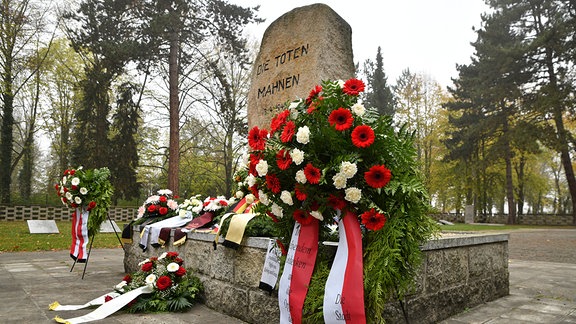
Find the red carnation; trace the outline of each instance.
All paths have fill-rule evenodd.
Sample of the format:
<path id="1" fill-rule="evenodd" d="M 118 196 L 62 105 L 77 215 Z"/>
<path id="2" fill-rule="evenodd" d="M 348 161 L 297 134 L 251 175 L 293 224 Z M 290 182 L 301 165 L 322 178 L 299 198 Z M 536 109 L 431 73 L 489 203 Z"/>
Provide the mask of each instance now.
<path id="1" fill-rule="evenodd" d="M 369 171 L 365 172 L 364 176 L 366 181 L 368 185 L 374 188 L 381 188 L 387 185 L 391 178 L 391 171 L 383 165 L 375 165 L 370 168 Z"/>
<path id="2" fill-rule="evenodd" d="M 153 263 L 151 262 L 147 262 L 145 263 L 141 266 L 141 270 L 145 272 L 148 272 L 152 270 L 153 268 Z"/>
<path id="3" fill-rule="evenodd" d="M 149 213 L 153 213 L 156 212 L 157 206 L 153 204 L 152 204 L 148 206 L 147 210 Z"/>
<path id="4" fill-rule="evenodd" d="M 282 142 L 286 143 L 291 141 L 295 133 L 296 126 L 294 122 L 292 121 L 288 121 L 285 125 L 281 135 L 280 137 Z"/>
<path id="5" fill-rule="evenodd" d="M 375 135 L 373 130 L 370 126 L 366 125 L 360 125 L 353 130 L 351 136 L 353 145 L 360 148 L 364 148 L 368 147 L 373 143 L 375 139 Z"/>
<path id="6" fill-rule="evenodd" d="M 318 85 L 316 85 L 311 91 L 309 94 L 309 95 L 306 100 L 306 104 L 309 105 L 311 104 L 313 99 L 317 96 L 319 95 L 322 90 L 322 87 Z"/>
<path id="7" fill-rule="evenodd" d="M 172 285 L 172 280 L 167 276 L 162 276 L 157 279 L 156 284 L 157 288 L 162 291 L 167 289 L 168 288 Z"/>
<path id="8" fill-rule="evenodd" d="M 55 184 L 54 188 L 55 188 L 56 191 L 59 191 L 59 184 Z"/>
<path id="9" fill-rule="evenodd" d="M 302 225 L 306 225 L 310 224 L 313 220 L 314 218 L 305 211 L 303 210 L 298 209 L 293 212 L 293 218 Z"/>
<path id="10" fill-rule="evenodd" d="M 174 262 L 180 265 L 182 265 L 184 261 L 184 260 L 178 257 L 177 256 L 174 260 Z"/>
<path id="11" fill-rule="evenodd" d="M 260 129 L 256 126 L 249 131 L 248 138 L 248 143 L 250 147 L 254 150 L 264 150 L 266 142 L 266 138 L 268 134 L 267 130 L 263 129 Z"/>
<path id="12" fill-rule="evenodd" d="M 159 210 L 159 214 L 162 215 L 166 215 L 168 212 L 168 208 L 166 207 L 160 207 Z"/>
<path id="13" fill-rule="evenodd" d="M 175 273 L 176 276 L 181 277 L 185 275 L 186 273 L 186 269 L 184 267 L 180 266 L 178 270 Z"/>
<path id="14" fill-rule="evenodd" d="M 87 211 L 89 211 L 95 208 L 96 206 L 96 202 L 94 201 L 90 201 L 87 207 Z"/>
<path id="15" fill-rule="evenodd" d="M 74 208 L 77 208 L 79 206 L 75 203 L 73 203 L 70 205 Z"/>
<path id="16" fill-rule="evenodd" d="M 306 200 L 307 196 L 306 192 L 304 191 L 304 187 L 300 185 L 296 185 L 295 190 L 295 194 L 296 198 L 300 201 L 302 201 Z"/>
<path id="17" fill-rule="evenodd" d="M 108 295 L 107 294 L 104 298 L 104 301 L 105 303 L 110 301 L 114 298 L 112 296 Z"/>
<path id="18" fill-rule="evenodd" d="M 130 283 L 132 280 L 132 278 L 130 274 L 127 274 L 123 279 L 123 281 L 127 282 L 125 283 Z"/>
<path id="19" fill-rule="evenodd" d="M 284 124 L 290 114 L 290 110 L 284 110 L 272 118 L 270 128 L 270 133 L 272 134 L 279 130 Z"/>
<path id="20" fill-rule="evenodd" d="M 70 171 L 69 169 L 69 174 L 72 175 L 74 175 L 76 171 L 77 170 L 72 169 Z"/>
<path id="21" fill-rule="evenodd" d="M 166 203 L 167 201 L 167 197 L 165 196 L 161 196 L 160 195 L 159 200 L 161 203 Z"/>
<path id="22" fill-rule="evenodd" d="M 289 151 L 285 150 L 280 150 L 276 155 L 276 161 L 278 166 L 281 170 L 285 170 L 289 168 L 291 163 L 292 163 L 292 159 L 289 153 Z"/>
<path id="23" fill-rule="evenodd" d="M 349 129 L 352 125 L 354 120 L 351 111 L 345 108 L 341 107 L 331 112 L 328 118 L 328 121 L 331 126 L 335 126 L 335 130 L 342 131 Z"/>
<path id="24" fill-rule="evenodd" d="M 365 212 L 361 215 L 362 223 L 363 224 L 365 225 L 367 229 L 376 231 L 380 229 L 385 225 L 386 219 L 385 215 L 380 213 L 376 212 L 374 208 L 370 210 Z"/>
<path id="25" fill-rule="evenodd" d="M 79 187 L 75 185 L 71 185 L 71 190 L 77 190 L 78 188 Z"/>
<path id="26" fill-rule="evenodd" d="M 318 184 L 320 180 L 321 176 L 321 174 L 320 169 L 319 169 L 315 167 L 310 163 L 309 163 L 305 166 L 304 171 L 304 173 L 306 178 L 309 183 L 314 184 Z"/>
<path id="27" fill-rule="evenodd" d="M 280 193 L 281 189 L 280 181 L 276 175 L 272 174 L 267 174 L 266 177 L 266 184 L 267 186 L 270 190 L 271 191 L 276 194 Z"/>
<path id="28" fill-rule="evenodd" d="M 344 83 L 343 92 L 349 95 L 355 96 L 359 95 L 359 93 L 364 91 L 365 87 L 365 85 L 363 81 L 358 79 L 350 79 Z"/>

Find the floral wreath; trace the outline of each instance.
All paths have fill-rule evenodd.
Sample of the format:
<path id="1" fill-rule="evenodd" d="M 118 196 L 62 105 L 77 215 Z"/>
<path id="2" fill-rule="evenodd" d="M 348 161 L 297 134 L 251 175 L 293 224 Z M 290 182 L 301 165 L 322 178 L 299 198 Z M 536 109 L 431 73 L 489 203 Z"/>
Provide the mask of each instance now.
<path id="1" fill-rule="evenodd" d="M 73 208 L 84 208 L 91 213 L 88 219 L 88 233 L 91 236 L 98 232 L 102 223 L 106 220 L 107 213 L 111 203 L 111 197 L 113 193 L 113 188 L 109 180 L 110 174 L 109 169 L 105 167 L 98 169 L 85 169 L 81 166 L 76 169 L 69 169 L 65 170 L 61 179 L 55 186 L 56 192 L 62 203 L 68 207 Z"/>
<path id="2" fill-rule="evenodd" d="M 272 118 L 269 130 L 254 126 L 248 133 L 249 154 L 246 159 L 246 168 L 237 174 L 240 189 L 255 195 L 260 202 L 255 211 L 271 217 L 277 224 L 278 234 L 284 243 L 288 243 L 295 221 L 304 226 L 317 219 L 320 223 L 320 240 L 332 239 L 331 234 L 335 220 L 348 211 L 358 216 L 361 225 L 364 250 L 364 286 L 367 318 L 381 318 L 385 302 L 391 297 L 401 297 L 410 290 L 421 256 L 420 246 L 432 236 L 436 228 L 433 221 L 427 217 L 429 199 L 418 169 L 412 136 L 404 127 L 395 132 L 390 116 L 381 116 L 374 110 L 365 108 L 357 99 L 366 86 L 361 80 L 352 79 L 345 81 L 326 81 L 312 89 L 307 98 L 287 103 L 284 109 Z M 304 307 L 304 318 L 310 322 L 322 314 L 321 303 L 327 272 L 320 269 L 330 268 L 324 259 L 316 266 Z"/>
<path id="3" fill-rule="evenodd" d="M 147 198 L 143 205 L 139 207 L 137 217 L 133 224 L 138 224 L 145 221 L 151 221 L 155 222 L 175 216 L 178 209 L 178 203 L 172 199 L 172 191 L 168 189 L 161 189 L 163 190 L 158 190 L 156 195 L 153 195 Z"/>
<path id="4" fill-rule="evenodd" d="M 136 299 L 125 307 L 130 312 L 162 312 L 166 311 L 179 312 L 186 310 L 195 304 L 203 290 L 203 286 L 199 279 L 188 272 L 184 266 L 184 260 L 180 258 L 178 252 L 171 251 L 164 253 L 158 257 L 151 257 L 142 261 L 137 265 L 141 268 L 133 273 L 125 276 L 121 282 L 114 287 L 115 291 L 122 294 L 147 285 L 153 288 L 153 293 L 141 295 Z M 114 297 L 110 296 L 105 299 L 111 300 Z"/>

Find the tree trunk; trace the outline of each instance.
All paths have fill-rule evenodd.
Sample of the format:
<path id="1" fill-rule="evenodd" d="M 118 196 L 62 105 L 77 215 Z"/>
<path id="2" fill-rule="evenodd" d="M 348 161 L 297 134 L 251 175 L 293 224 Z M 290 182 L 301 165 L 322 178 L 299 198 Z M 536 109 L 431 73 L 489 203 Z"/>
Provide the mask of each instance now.
<path id="1" fill-rule="evenodd" d="M 2 96 L 4 104 L 2 114 L 2 123 L 0 139 L 0 202 L 6 204 L 10 203 L 10 198 L 11 177 L 12 171 L 11 167 L 12 163 L 13 139 L 13 126 L 14 124 L 13 109 L 14 96 L 12 92 L 12 60 L 8 57 L 6 57 L 5 67 L 2 80 L 4 84 Z"/>
<path id="2" fill-rule="evenodd" d="M 512 152 L 509 143 L 508 138 L 509 134 L 508 129 L 508 116 L 505 114 L 503 124 L 503 134 L 505 142 L 505 154 L 506 176 L 506 194 L 508 206 L 508 224 L 516 224 L 516 206 L 514 200 L 514 193 L 512 171 L 512 161 L 511 163 L 512 156 Z"/>
<path id="3" fill-rule="evenodd" d="M 576 179 L 572 165 L 572 161 L 570 155 L 570 148 L 568 142 L 568 135 L 564 125 L 563 116 L 564 110 L 560 98 L 560 92 L 552 53 L 552 49 L 548 47 L 546 50 L 546 64 L 548 72 L 548 79 L 550 83 L 551 93 L 548 94 L 552 97 L 553 113 L 553 117 L 556 129 L 557 139 L 557 149 L 560 153 L 562 166 L 563 166 L 568 186 L 572 204 L 572 214 L 573 216 L 572 225 L 576 225 Z"/>
<path id="4" fill-rule="evenodd" d="M 178 58 L 180 50 L 179 33 L 176 29 L 170 35 L 169 69 L 169 118 L 170 122 L 169 139 L 168 176 L 168 187 L 173 193 L 177 197 L 179 189 L 179 104 L 179 83 Z"/>

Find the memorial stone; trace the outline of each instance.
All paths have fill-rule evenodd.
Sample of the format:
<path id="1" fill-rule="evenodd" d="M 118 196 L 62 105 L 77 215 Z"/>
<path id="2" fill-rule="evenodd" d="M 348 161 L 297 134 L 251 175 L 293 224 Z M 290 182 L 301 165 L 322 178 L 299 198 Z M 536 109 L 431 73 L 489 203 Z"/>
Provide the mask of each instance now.
<path id="1" fill-rule="evenodd" d="M 30 234 L 54 234 L 52 233 L 58 234 L 59 232 L 55 221 L 53 220 L 27 220 L 27 224 L 29 229 Z"/>
<path id="2" fill-rule="evenodd" d="M 474 223 L 474 205 L 466 205 L 465 208 L 464 218 L 465 224 L 470 224 Z"/>
<path id="3" fill-rule="evenodd" d="M 118 227 L 118 226 L 115 221 L 104 221 L 101 225 L 99 231 L 99 232 L 104 233 L 110 233 L 115 232 L 119 233 L 123 231 Z"/>
<path id="4" fill-rule="evenodd" d="M 345 80 L 353 77 L 355 73 L 352 48 L 352 33 L 350 25 L 326 4 L 314 4 L 294 9 L 283 15 L 273 22 L 266 30 L 263 37 L 259 53 L 255 61 L 251 77 L 251 86 L 248 98 L 248 121 L 249 127 L 257 126 L 261 128 L 269 128 L 269 122 L 280 106 L 287 102 L 300 98 L 306 98 L 313 87 L 320 84 L 322 80 Z"/>

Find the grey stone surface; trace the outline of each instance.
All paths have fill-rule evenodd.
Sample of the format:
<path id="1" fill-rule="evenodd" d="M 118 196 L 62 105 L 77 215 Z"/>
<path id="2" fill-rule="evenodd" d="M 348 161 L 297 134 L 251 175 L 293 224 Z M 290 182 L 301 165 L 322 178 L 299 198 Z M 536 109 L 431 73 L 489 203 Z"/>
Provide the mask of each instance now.
<path id="1" fill-rule="evenodd" d="M 46 234 L 59 233 L 59 231 L 55 221 L 53 220 L 27 220 L 27 224 L 29 229 L 30 234 Z"/>
<path id="2" fill-rule="evenodd" d="M 355 73 L 352 48 L 352 31 L 349 25 L 338 14 L 325 4 L 314 4 L 295 9 L 283 15 L 273 22 L 266 30 L 262 39 L 259 53 L 254 63 L 254 67 L 251 78 L 251 87 L 248 97 L 248 119 L 249 127 L 257 126 L 269 129 L 269 122 L 277 106 L 298 98 L 306 98 L 313 87 L 328 79 L 334 80 L 351 78 Z"/>
<path id="3" fill-rule="evenodd" d="M 115 221 L 105 220 L 101 225 L 99 231 L 102 233 L 110 233 L 117 232 L 119 235 L 122 231 L 116 223 Z"/>

